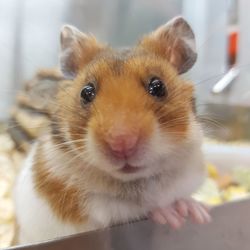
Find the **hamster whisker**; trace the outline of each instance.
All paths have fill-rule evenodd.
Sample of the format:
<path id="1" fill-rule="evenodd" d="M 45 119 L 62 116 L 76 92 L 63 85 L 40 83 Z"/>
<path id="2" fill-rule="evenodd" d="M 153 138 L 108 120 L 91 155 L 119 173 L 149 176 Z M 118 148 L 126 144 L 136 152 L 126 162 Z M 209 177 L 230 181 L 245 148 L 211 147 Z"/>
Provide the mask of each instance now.
<path id="1" fill-rule="evenodd" d="M 165 129 L 169 129 L 173 128 L 171 129 L 176 128 L 177 125 L 181 126 L 182 124 L 183 126 L 189 124 L 187 123 L 177 123 L 179 124 L 171 125 L 164 125 L 161 127 Z"/>
<path id="2" fill-rule="evenodd" d="M 78 155 L 79 152 L 76 151 L 83 149 L 83 153 L 85 148 L 86 147 L 80 147 L 76 149 L 74 148 L 73 148 L 69 150 L 63 151 L 63 155 L 65 156 L 70 155 L 75 156 L 72 158 L 70 158 L 70 160 L 75 159 L 73 158 L 77 155 Z M 52 157 L 54 153 L 58 152 L 58 150 L 61 150 L 61 147 L 55 145 L 51 148 L 50 149 L 50 150 L 45 153 L 49 154 L 53 154 L 51 155 Z M 63 162 L 66 163 L 68 162 Z"/>
<path id="3" fill-rule="evenodd" d="M 55 145 L 59 147 L 67 145 L 74 145 L 74 143 L 81 142 L 85 143 L 86 142 L 82 139 L 78 139 L 76 140 L 68 140 L 64 142 L 55 144 Z M 50 136 L 52 137 L 50 138 L 57 138 L 60 136 L 56 137 Z"/>
<path id="4" fill-rule="evenodd" d="M 86 142 L 82 139 L 78 139 L 76 140 L 72 140 L 57 144 L 55 145 L 59 146 L 63 145 L 72 144 L 78 142 Z"/>
<path id="5" fill-rule="evenodd" d="M 75 156 L 68 161 L 64 163 L 67 165 L 75 161 L 80 158 L 83 159 L 83 155 L 85 155 L 81 152 L 76 152 Z M 78 151 L 82 149 L 85 149 L 85 146 L 84 148 L 80 147 L 79 146 Z"/>
<path id="6" fill-rule="evenodd" d="M 162 123 L 162 122 L 159 124 L 164 125 L 170 125 L 174 123 L 177 123 L 178 121 L 178 124 L 182 122 L 186 124 L 189 122 L 186 117 L 177 117 L 179 118 L 175 118 L 167 120 L 167 121 Z M 163 116 L 161 117 L 158 118 L 161 119 L 165 117 L 166 116 Z"/>
<path id="7" fill-rule="evenodd" d="M 165 127 L 163 128 L 177 127 L 175 126 L 181 125 L 185 125 L 189 124 L 189 122 L 185 120 L 175 120 L 171 121 L 168 121 L 161 124 L 160 125 Z"/>
<path id="8" fill-rule="evenodd" d="M 50 148 L 50 149 L 46 151 L 46 154 L 49 155 L 53 156 L 55 153 L 59 153 L 57 152 L 63 149 L 59 146 L 54 145 L 54 146 Z M 72 149 L 65 151 L 63 151 L 63 155 L 65 155 L 63 156 L 71 154 L 75 155 L 76 151 L 76 149 L 72 148 Z"/>
<path id="9" fill-rule="evenodd" d="M 179 132 L 166 131 L 168 132 L 165 132 L 169 135 L 173 135 L 178 137 L 183 138 L 183 133 Z"/>
<path id="10" fill-rule="evenodd" d="M 198 115 L 197 120 L 198 118 L 198 121 L 202 123 L 203 121 L 204 123 L 208 122 L 212 125 L 216 126 L 216 127 L 225 129 L 225 126 L 221 123 L 219 121 L 215 120 L 210 117 L 209 117 L 202 115 Z"/>

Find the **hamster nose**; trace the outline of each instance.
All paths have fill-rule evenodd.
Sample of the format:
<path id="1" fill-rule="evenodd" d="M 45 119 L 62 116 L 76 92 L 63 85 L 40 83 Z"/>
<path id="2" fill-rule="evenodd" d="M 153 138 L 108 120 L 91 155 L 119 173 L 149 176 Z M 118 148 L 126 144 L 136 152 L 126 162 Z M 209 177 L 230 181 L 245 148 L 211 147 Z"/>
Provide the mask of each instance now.
<path id="1" fill-rule="evenodd" d="M 138 135 L 134 135 L 130 134 L 132 135 L 122 135 L 113 137 L 109 137 L 107 140 L 111 153 L 116 157 L 121 158 L 125 158 L 130 156 L 134 154 L 137 148 L 138 140 Z"/>

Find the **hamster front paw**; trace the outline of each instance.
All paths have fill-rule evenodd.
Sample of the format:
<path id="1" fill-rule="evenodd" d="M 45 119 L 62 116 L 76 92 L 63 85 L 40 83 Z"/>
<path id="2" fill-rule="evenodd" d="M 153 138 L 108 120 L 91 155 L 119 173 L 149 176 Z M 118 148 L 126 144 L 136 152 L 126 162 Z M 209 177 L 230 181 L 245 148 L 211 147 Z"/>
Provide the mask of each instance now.
<path id="1" fill-rule="evenodd" d="M 207 223 L 211 221 L 211 217 L 209 213 L 209 208 L 205 205 L 193 199 L 180 199 L 178 200 L 172 204 L 166 207 L 161 208 L 157 208 L 150 212 L 149 216 L 157 223 L 162 224 L 166 224 L 170 225 L 173 229 L 178 229 L 182 227 L 186 220 L 186 218 L 190 218 L 194 223 L 203 224 Z"/>

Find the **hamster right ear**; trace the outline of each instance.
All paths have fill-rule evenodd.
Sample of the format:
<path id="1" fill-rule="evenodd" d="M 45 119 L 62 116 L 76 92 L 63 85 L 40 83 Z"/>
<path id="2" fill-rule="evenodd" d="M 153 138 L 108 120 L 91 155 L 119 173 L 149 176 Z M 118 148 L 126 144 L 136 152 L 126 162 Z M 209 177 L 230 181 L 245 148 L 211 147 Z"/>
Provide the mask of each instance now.
<path id="1" fill-rule="evenodd" d="M 174 18 L 165 24 L 161 26 L 154 31 L 150 34 L 146 36 L 140 41 L 139 45 L 153 52 L 159 56 L 167 59 L 176 69 L 179 74 L 187 72 L 194 64 L 197 58 L 196 46 L 195 41 L 195 37 L 193 32 L 190 26 L 185 19 L 179 16 Z"/>
<path id="2" fill-rule="evenodd" d="M 93 57 L 103 49 L 102 45 L 98 43 L 94 36 L 83 33 L 74 27 L 69 25 L 62 26 L 60 37 L 61 50 L 60 53 L 60 67 L 63 74 L 65 78 L 70 79 L 74 79 L 79 71 L 89 62 L 93 59 Z"/>

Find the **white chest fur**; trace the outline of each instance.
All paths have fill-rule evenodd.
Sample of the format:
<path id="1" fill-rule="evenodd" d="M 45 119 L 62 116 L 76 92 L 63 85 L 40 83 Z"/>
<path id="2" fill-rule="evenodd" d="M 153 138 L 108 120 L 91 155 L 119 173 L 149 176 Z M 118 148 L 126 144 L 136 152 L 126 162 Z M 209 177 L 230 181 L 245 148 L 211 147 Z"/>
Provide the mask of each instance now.
<path id="1" fill-rule="evenodd" d="M 150 186 L 149 190 L 145 190 L 144 204 L 138 205 L 131 202 L 118 200 L 110 197 L 105 196 L 95 195 L 90 201 L 88 207 L 90 216 L 93 222 L 98 226 L 106 226 L 117 223 L 122 222 L 129 222 L 127 221 L 138 219 L 145 216 L 153 209 L 157 207 L 163 207 L 168 205 L 178 199 L 187 197 L 200 185 L 201 181 L 201 175 L 195 175 L 190 173 L 190 176 L 187 176 L 181 180 L 179 180 L 170 188 L 165 185 L 165 188 L 157 185 L 154 187 Z"/>

